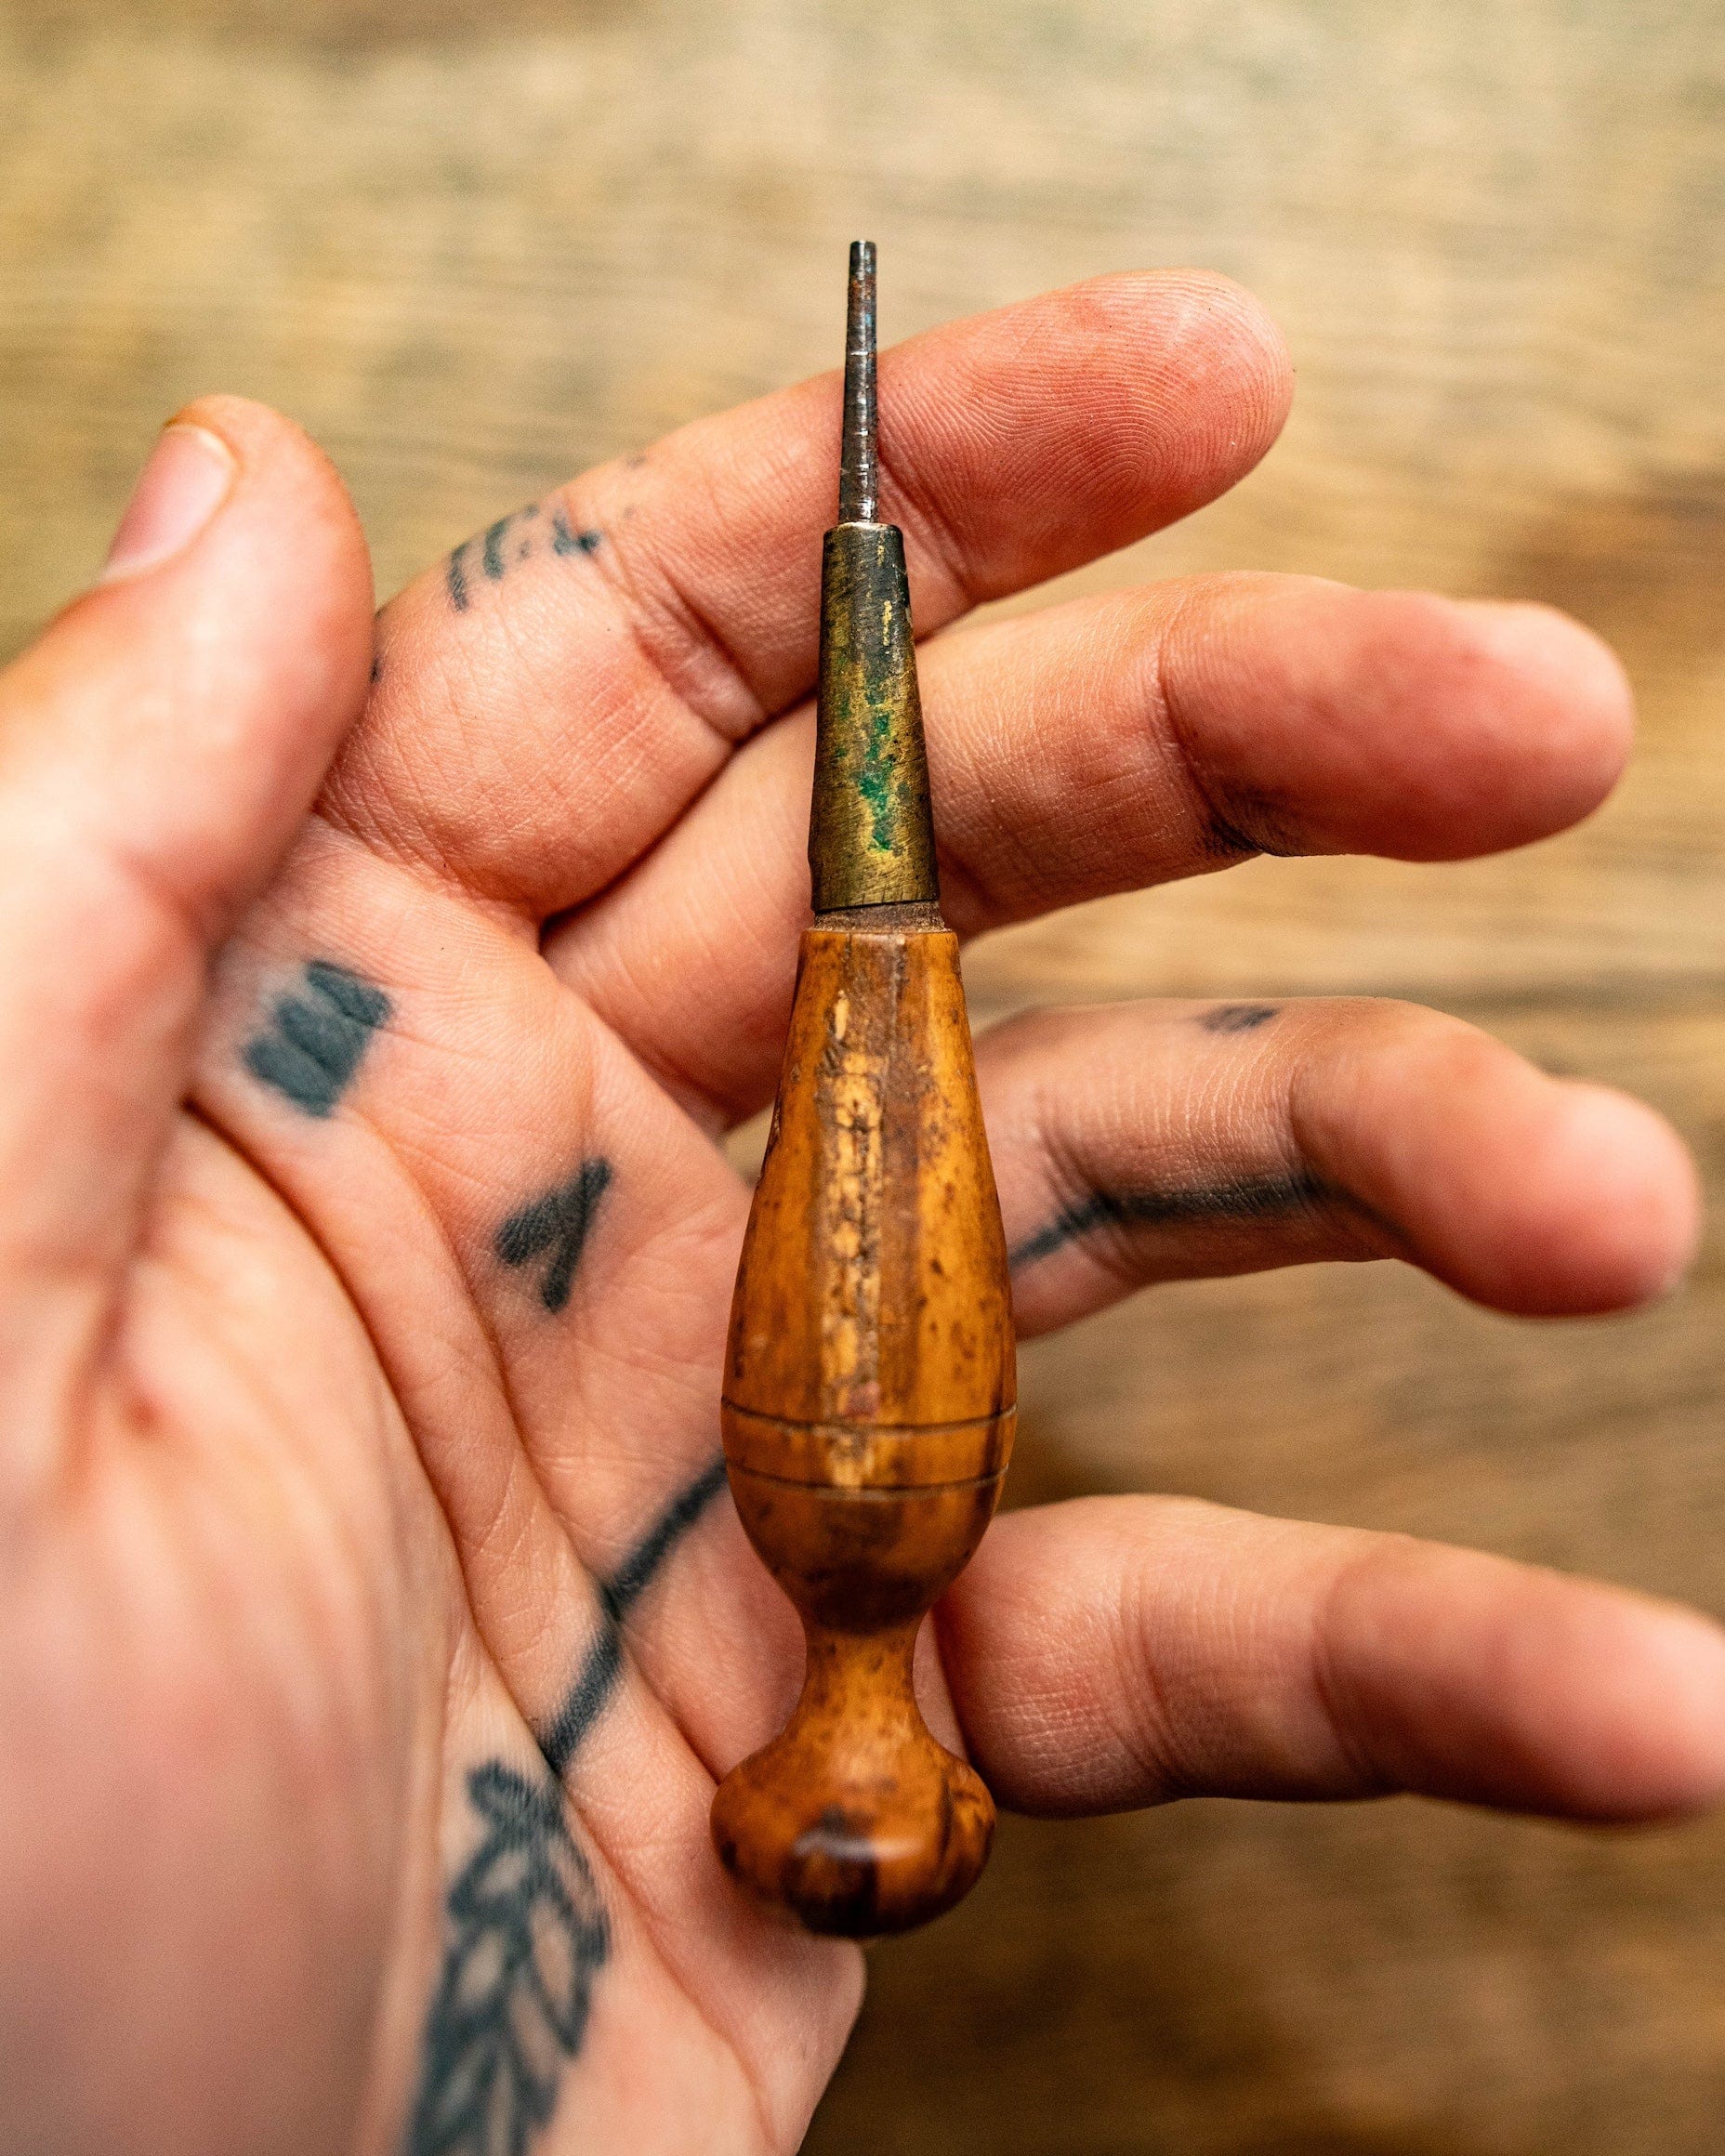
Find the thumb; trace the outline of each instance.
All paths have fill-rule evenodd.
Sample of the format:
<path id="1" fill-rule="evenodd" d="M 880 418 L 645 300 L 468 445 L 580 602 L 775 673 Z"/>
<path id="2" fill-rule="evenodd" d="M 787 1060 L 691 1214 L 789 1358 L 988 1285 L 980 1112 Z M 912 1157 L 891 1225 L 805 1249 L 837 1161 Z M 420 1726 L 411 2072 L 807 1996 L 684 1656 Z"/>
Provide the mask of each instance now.
<path id="1" fill-rule="evenodd" d="M 363 703 L 371 653 L 371 579 L 362 534 L 337 474 L 298 428 L 263 407 L 225 396 L 197 401 L 168 424 L 141 476 L 101 576 L 0 679 L 0 1368 L 77 1374 L 100 1334 L 119 1269 L 137 1235 L 150 1179 L 187 1080 L 211 948 L 271 873 L 306 814 L 335 749 Z"/>

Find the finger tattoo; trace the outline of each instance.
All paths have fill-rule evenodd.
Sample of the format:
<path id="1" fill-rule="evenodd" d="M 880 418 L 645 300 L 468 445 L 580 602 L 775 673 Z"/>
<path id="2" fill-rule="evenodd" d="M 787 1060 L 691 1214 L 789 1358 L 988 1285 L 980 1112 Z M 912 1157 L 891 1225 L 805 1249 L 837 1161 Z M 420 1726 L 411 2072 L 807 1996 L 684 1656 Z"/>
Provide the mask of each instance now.
<path id="1" fill-rule="evenodd" d="M 1100 1229 L 1264 1220 L 1308 1212 L 1338 1203 L 1359 1209 L 1349 1194 L 1302 1170 L 1289 1173 L 1243 1177 L 1216 1184 L 1170 1190 L 1094 1190 L 1070 1204 L 1009 1252 L 1009 1264 L 1016 1271 L 1045 1257 Z"/>
<path id="2" fill-rule="evenodd" d="M 384 992 L 340 964 L 320 959 L 309 962 L 302 972 L 305 993 L 282 996 L 273 1006 L 268 1026 L 246 1044 L 242 1058 L 249 1072 L 305 1112 L 320 1119 L 329 1117 L 356 1074 L 375 1032 L 388 1022 L 393 1007 Z"/>
<path id="3" fill-rule="evenodd" d="M 454 611 L 465 613 L 473 603 L 475 572 L 488 582 L 502 583 L 516 566 L 547 553 L 560 558 L 592 556 L 601 545 L 603 534 L 599 529 L 574 527 L 562 507 L 553 507 L 547 517 L 542 504 L 534 503 L 497 519 L 480 535 L 463 542 L 448 555 L 445 567 L 446 588 Z"/>
<path id="4" fill-rule="evenodd" d="M 498 1757 L 483 1762 L 467 1776 L 467 1797 L 481 1825 L 481 1838 L 449 1886 L 445 1906 L 450 1931 L 426 2025 L 420 2082 L 406 2136 L 405 2156 L 522 2156 L 553 2115 L 563 2069 L 579 2056 L 586 2031 L 595 1980 L 610 1956 L 612 1931 L 592 1871 L 569 1825 L 560 1779 L 613 1690 L 622 1668 L 621 1621 L 725 1484 L 720 1458 L 674 1497 L 599 1590 L 602 1629 L 567 1698 L 538 1739 L 545 1768 L 525 1771 Z"/>
<path id="5" fill-rule="evenodd" d="M 575 1270 L 601 1196 L 612 1179 L 611 1164 L 604 1158 L 595 1157 L 583 1162 L 574 1177 L 512 1214 L 497 1232 L 494 1245 L 497 1256 L 507 1266 L 520 1269 L 543 1255 L 548 1257 L 539 1282 L 539 1296 L 547 1313 L 560 1313 L 569 1299 Z"/>
<path id="6" fill-rule="evenodd" d="M 407 2156 L 520 2156 L 553 2114 L 563 2062 L 577 2056 L 585 2036 L 594 1979 L 609 1954 L 610 1928 L 589 1865 L 565 1822 L 562 1794 L 556 1781 L 492 1758 L 467 1775 L 467 1794 L 483 1826 L 482 1838 L 449 1888 L 446 1906 L 452 1928 L 427 2024 L 423 2071 L 406 2140 Z"/>
<path id="7" fill-rule="evenodd" d="M 1258 1029 L 1280 1015 L 1280 1006 L 1267 1004 L 1222 1004 L 1209 1008 L 1199 1015 L 1196 1022 L 1205 1031 L 1222 1035 L 1242 1033 Z"/>

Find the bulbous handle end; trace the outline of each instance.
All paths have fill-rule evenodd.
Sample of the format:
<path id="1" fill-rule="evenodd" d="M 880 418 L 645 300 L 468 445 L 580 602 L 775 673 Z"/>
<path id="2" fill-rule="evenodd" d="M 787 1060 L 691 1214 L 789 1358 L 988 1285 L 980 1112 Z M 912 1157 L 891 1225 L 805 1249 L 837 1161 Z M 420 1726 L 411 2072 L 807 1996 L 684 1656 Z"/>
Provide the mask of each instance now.
<path id="1" fill-rule="evenodd" d="M 973 1769 L 937 1742 L 923 1722 L 911 1688 L 911 1665 L 917 1622 L 863 1634 L 836 1632 L 809 1622 L 809 1672 L 796 1712 L 783 1733 L 729 1774 L 716 1793 L 711 1818 L 714 1843 L 728 1870 L 757 1897 L 788 1911 L 808 1931 L 862 1939 L 914 1928 L 954 1906 L 973 1886 L 987 1860 L 996 1814 L 987 1789 Z"/>

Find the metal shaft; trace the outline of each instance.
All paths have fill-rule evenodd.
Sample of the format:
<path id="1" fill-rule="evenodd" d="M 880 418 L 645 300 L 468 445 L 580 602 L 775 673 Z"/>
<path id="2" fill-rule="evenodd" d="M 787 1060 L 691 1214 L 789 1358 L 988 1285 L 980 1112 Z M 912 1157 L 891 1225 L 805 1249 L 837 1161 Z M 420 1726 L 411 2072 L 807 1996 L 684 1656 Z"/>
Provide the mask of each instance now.
<path id="1" fill-rule="evenodd" d="M 853 242 L 849 256 L 847 335 L 838 514 L 839 522 L 875 522 L 876 515 L 878 489 L 876 378 L 876 251 L 872 242 Z"/>
<path id="2" fill-rule="evenodd" d="M 810 840 L 812 901 L 817 916 L 888 905 L 936 906 L 939 892 L 902 535 L 897 526 L 878 521 L 876 370 L 875 247 L 860 241 L 850 250 L 838 521 L 826 534 L 823 548 L 817 745 Z"/>

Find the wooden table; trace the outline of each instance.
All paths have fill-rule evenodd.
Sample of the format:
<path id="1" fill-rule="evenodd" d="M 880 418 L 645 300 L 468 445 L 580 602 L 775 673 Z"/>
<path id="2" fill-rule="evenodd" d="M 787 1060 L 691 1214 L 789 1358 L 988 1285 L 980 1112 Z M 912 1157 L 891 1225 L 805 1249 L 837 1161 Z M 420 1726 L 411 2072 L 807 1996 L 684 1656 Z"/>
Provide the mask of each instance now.
<path id="1" fill-rule="evenodd" d="M 1000 936 L 968 967 L 982 1015 L 1048 997 L 1366 990 L 1418 996 L 1492 1025 L 1549 1065 L 1621 1080 L 1666 1108 L 1725 1177 L 1725 14 L 1679 0 L 880 0 L 852 10 L 823 0 L 15 0 L 0 30 L 0 640 L 11 647 L 90 570 L 156 422 L 191 393 L 219 385 L 279 402 L 317 432 L 351 477 L 388 589 L 452 540 L 588 461 L 832 360 L 842 243 L 867 230 L 886 260 L 889 335 L 1111 266 L 1188 259 L 1228 269 L 1258 290 L 1289 330 L 1302 379 L 1286 441 L 1233 498 L 1072 585 L 1243 563 L 1557 600 L 1614 638 L 1637 678 L 1646 730 L 1632 778 L 1585 830 L 1531 851 L 1458 870 L 1273 861 Z M 1711 2156 L 1725 2115 L 1725 1827 L 1613 1838 L 1400 1802 L 1334 1812 L 1199 1804 L 1076 1829 L 1008 1823 L 985 1887 L 942 1927 L 876 1955 L 873 2000 L 810 2148 L 1024 2156 L 1180 2149 L 1182 2156 Z M 1160 1291 L 1028 1354 L 1021 1495 L 1151 1486 L 1478 1542 L 1725 1606 L 1719 1368 L 1725 1280 L 1716 1240 L 1686 1295 L 1648 1317 L 1566 1327 L 1511 1324 L 1396 1269 L 1332 1269 Z"/>

